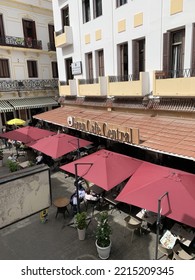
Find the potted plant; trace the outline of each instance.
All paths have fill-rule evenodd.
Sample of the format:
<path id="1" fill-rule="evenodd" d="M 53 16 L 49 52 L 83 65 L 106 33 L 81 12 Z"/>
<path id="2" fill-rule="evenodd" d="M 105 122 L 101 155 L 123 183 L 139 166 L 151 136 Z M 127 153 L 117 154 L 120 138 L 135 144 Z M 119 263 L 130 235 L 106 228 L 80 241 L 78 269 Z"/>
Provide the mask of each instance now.
<path id="1" fill-rule="evenodd" d="M 85 238 L 85 236 L 87 224 L 86 217 L 87 219 L 87 213 L 85 212 L 80 212 L 82 213 L 77 213 L 75 216 L 75 223 L 77 228 L 79 240 L 84 240 Z"/>
<path id="2" fill-rule="evenodd" d="M 11 160 L 7 160 L 7 165 L 9 168 L 10 172 L 14 172 L 19 170 L 19 166 L 18 162 L 13 161 Z"/>
<path id="3" fill-rule="evenodd" d="M 96 245 L 98 254 L 101 259 L 105 259 L 109 258 L 111 247 L 111 241 L 110 236 L 112 232 L 112 230 L 108 220 L 108 212 L 106 211 L 102 211 L 104 212 L 100 212 L 100 214 L 98 218 L 98 220 L 96 232 Z"/>

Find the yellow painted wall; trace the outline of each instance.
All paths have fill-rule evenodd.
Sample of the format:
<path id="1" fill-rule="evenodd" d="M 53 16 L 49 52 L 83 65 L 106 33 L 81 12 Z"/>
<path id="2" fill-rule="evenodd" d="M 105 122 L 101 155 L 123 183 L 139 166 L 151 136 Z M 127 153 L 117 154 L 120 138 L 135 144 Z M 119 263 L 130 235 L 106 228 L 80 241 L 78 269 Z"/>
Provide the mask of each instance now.
<path id="1" fill-rule="evenodd" d="M 126 20 L 124 19 L 118 22 L 118 33 L 126 31 Z"/>
<path id="2" fill-rule="evenodd" d="M 97 40 L 101 40 L 102 38 L 102 30 L 96 30 L 95 34 L 95 38 L 96 42 Z"/>
<path id="3" fill-rule="evenodd" d="M 90 42 L 90 34 L 86 34 L 85 37 L 85 44 L 89 44 Z"/>
<path id="4" fill-rule="evenodd" d="M 116 82 L 108 83 L 108 96 L 142 96 L 142 91 L 141 82 L 140 80 L 138 81 L 132 81 Z"/>
<path id="5" fill-rule="evenodd" d="M 100 88 L 100 84 L 98 83 L 96 84 L 92 84 L 78 85 L 78 88 L 79 96 L 97 96 L 101 95 Z"/>
<path id="6" fill-rule="evenodd" d="M 153 94 L 156 96 L 181 96 L 179 97 L 186 96 L 195 96 L 195 77 L 191 77 L 189 78 L 185 78 L 159 79 L 155 79 L 154 82 L 154 89 Z"/>
<path id="7" fill-rule="evenodd" d="M 62 33 L 64 34 L 61 34 L 55 37 L 55 46 L 57 47 L 61 47 L 65 45 L 66 43 L 66 33 Z"/>
<path id="8" fill-rule="evenodd" d="M 172 15 L 183 11 L 183 0 L 170 0 L 170 15 Z"/>
<path id="9" fill-rule="evenodd" d="M 71 95 L 70 90 L 70 86 L 68 85 L 62 85 L 64 86 L 59 86 L 59 95 L 62 96 L 67 95 Z"/>
<path id="10" fill-rule="evenodd" d="M 137 27 L 143 25 L 143 13 L 137 13 L 139 14 L 135 14 L 134 17 L 134 27 Z"/>

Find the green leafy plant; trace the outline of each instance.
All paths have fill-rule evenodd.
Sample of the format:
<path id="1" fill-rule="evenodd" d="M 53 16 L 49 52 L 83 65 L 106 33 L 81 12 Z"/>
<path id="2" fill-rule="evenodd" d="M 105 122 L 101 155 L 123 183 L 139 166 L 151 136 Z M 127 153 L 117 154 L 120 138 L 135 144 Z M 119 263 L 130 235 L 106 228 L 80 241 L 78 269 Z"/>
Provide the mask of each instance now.
<path id="1" fill-rule="evenodd" d="M 103 247 L 108 247 L 110 243 L 110 236 L 112 232 L 112 230 L 108 220 L 108 213 L 107 211 L 103 211 L 102 213 L 101 211 L 97 220 L 96 236 L 97 244 L 98 246 Z"/>
<path id="2" fill-rule="evenodd" d="M 75 215 L 75 219 L 76 227 L 79 229 L 83 229 L 87 227 L 87 221 L 86 223 L 87 213 L 85 212 L 80 212 L 82 213 L 78 213 Z"/>
<path id="3" fill-rule="evenodd" d="M 11 160 L 7 160 L 7 165 L 9 168 L 10 172 L 14 172 L 18 170 L 19 170 L 19 166 L 18 163 Z"/>

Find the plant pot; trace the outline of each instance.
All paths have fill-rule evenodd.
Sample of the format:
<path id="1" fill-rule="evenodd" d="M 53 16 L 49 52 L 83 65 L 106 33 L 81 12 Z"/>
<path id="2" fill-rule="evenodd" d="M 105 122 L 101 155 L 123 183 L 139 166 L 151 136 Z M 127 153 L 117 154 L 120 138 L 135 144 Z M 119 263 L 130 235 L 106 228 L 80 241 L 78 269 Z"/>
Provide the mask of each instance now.
<path id="1" fill-rule="evenodd" d="M 85 240 L 86 230 L 86 228 L 82 229 L 79 229 L 77 228 L 79 240 Z"/>
<path id="2" fill-rule="evenodd" d="M 97 243 L 97 239 L 96 241 L 96 246 L 99 257 L 104 260 L 109 258 L 110 254 L 111 246 L 111 240 L 109 246 L 107 247 L 100 247 Z"/>

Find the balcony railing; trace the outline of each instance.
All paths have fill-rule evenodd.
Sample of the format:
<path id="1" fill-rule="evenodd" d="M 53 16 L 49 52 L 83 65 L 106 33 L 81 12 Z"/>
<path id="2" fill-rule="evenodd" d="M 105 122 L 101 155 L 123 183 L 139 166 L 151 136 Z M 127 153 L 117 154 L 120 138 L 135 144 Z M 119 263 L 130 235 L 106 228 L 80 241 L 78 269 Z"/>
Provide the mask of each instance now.
<path id="1" fill-rule="evenodd" d="M 110 83 L 111 82 L 116 82 L 131 81 L 135 81 L 139 80 L 139 74 L 129 74 L 131 75 L 117 76 L 109 76 L 108 78 Z"/>
<path id="2" fill-rule="evenodd" d="M 155 75 L 156 77 L 156 79 L 161 79 L 178 78 L 182 78 L 195 77 L 195 69 L 190 69 L 189 67 L 189 69 L 185 69 L 171 70 L 167 71 L 169 72 L 160 71 L 156 71 Z"/>
<path id="3" fill-rule="evenodd" d="M 28 37 L 29 38 L 16 37 L 10 36 L 6 36 L 4 37 L 0 37 L 0 45 L 5 46 L 16 47 L 25 48 L 38 49 L 42 49 L 42 41 L 33 39 Z"/>
<path id="4" fill-rule="evenodd" d="M 36 79 L 38 80 L 33 80 L 27 79 L 29 80 L 9 80 L 11 81 L 6 80 L 0 81 L 0 92 L 5 91 L 16 91 L 14 90 L 20 91 L 25 90 L 23 91 L 30 90 L 36 90 L 53 89 L 57 89 L 58 87 L 58 79 L 46 79 L 42 80 Z"/>
<path id="5" fill-rule="evenodd" d="M 95 84 L 99 83 L 99 78 L 95 78 L 91 79 L 79 79 L 79 83 L 80 85 L 85 84 Z"/>
<path id="6" fill-rule="evenodd" d="M 60 86 L 64 86 L 69 85 L 69 82 L 67 81 L 59 81 Z"/>

